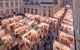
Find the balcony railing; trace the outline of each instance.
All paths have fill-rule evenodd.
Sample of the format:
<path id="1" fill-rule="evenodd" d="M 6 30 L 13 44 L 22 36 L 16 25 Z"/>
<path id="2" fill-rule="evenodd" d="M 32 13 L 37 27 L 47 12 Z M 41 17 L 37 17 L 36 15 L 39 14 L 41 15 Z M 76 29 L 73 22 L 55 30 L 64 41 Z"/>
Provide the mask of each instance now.
<path id="1" fill-rule="evenodd" d="M 55 4 L 52 2 L 41 2 L 41 4 Z"/>
<path id="2" fill-rule="evenodd" d="M 25 5 L 40 5 L 40 3 L 38 2 L 26 2 Z"/>

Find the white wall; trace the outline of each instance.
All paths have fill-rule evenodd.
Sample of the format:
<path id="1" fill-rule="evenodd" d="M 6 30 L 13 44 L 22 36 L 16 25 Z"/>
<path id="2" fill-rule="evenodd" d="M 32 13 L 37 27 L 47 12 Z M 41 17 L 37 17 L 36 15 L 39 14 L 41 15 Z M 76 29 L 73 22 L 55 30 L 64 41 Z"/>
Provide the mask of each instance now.
<path id="1" fill-rule="evenodd" d="M 11 12 L 12 8 L 16 13 L 19 13 L 23 11 L 21 11 L 22 9 L 22 0 L 10 0 L 8 1 L 3 0 L 3 7 L 0 7 L 0 11 L 3 11 L 3 14 L 7 15 L 11 15 L 12 14 Z M 6 7 L 5 4 L 5 3 L 8 2 L 9 6 L 10 7 Z M 9 10 L 9 14 L 6 14 L 6 10 Z M 18 6 L 15 5 L 15 2 L 19 3 L 18 4 Z M 13 2 L 13 6 L 11 6 L 11 2 Z M 17 12 L 16 11 L 16 9 L 18 9 Z M 21 8 L 21 9 L 20 10 L 20 8 Z"/>
<path id="2" fill-rule="evenodd" d="M 48 15 L 49 17 L 49 11 L 48 10 L 52 11 L 50 13 L 52 17 L 53 15 L 53 6 L 49 5 L 45 6 L 47 5 L 40 5 L 42 6 L 36 5 L 26 5 L 25 7 L 26 9 L 26 13 L 28 11 L 27 8 L 29 8 L 30 10 L 29 14 L 30 13 L 31 13 L 31 7 L 33 10 L 33 14 L 35 14 L 35 9 L 38 9 L 38 15 L 42 15 L 43 17 L 43 10 L 47 11 L 45 12 L 47 17 Z M 45 7 L 45 8 L 44 9 L 44 7 Z M 50 8 L 49 9 L 49 7 L 50 7 Z"/>
<path id="3" fill-rule="evenodd" d="M 76 37 L 76 40 L 78 39 L 79 41 L 80 39 L 80 3 L 79 2 L 80 0 L 73 0 L 73 10 L 74 22 L 74 26 Z M 80 50 L 80 42 L 76 41 L 76 44 L 77 50 Z"/>

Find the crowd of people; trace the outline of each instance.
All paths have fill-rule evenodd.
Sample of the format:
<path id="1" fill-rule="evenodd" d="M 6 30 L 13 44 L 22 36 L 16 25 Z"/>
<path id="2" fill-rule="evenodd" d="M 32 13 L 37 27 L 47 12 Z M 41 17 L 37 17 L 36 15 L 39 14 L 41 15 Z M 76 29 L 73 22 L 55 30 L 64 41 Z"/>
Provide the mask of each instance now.
<path id="1" fill-rule="evenodd" d="M 64 17 L 67 11 L 65 8 L 64 14 L 63 12 L 62 17 L 61 15 L 59 19 L 58 19 L 50 17 L 46 17 L 45 15 L 45 17 L 43 16 L 30 14 L 26 13 L 25 15 L 16 15 L 8 17 L 9 18 L 0 19 L 0 44 L 2 43 L 4 46 L 4 50 L 53 50 L 53 46 L 54 40 L 63 41 L 65 41 L 65 37 L 67 36 L 63 37 L 61 36 L 65 34 L 65 36 L 67 32 L 68 33 L 71 29 L 69 29 L 66 25 L 62 25 L 65 23 L 63 23 Z M 73 44 L 73 42 L 74 40 L 69 37 L 70 38 L 66 38 L 67 40 L 69 39 L 72 40 L 65 43 L 69 43 L 69 42 Z M 65 33 L 61 34 L 60 30 L 61 31 L 65 32 Z"/>
<path id="2" fill-rule="evenodd" d="M 4 38 L 1 38 L 2 41 L 5 46 L 5 49 L 10 50 L 11 49 L 12 50 L 16 50 L 14 49 L 19 50 L 40 50 L 42 47 L 42 50 L 52 50 L 53 48 L 52 49 L 52 44 L 57 35 L 55 34 L 57 34 L 56 29 L 57 25 L 56 27 L 58 20 L 50 17 L 45 17 L 37 15 L 34 15 L 26 13 L 25 16 L 21 16 L 21 15 L 10 17 L 6 19 L 7 18 L 2 19 L 0 23 L 0 31 L 4 30 L 4 33 L 0 32 L 0 37 L 3 37 Z M 3 36 L 7 37 L 5 39 Z M 5 36 L 7 35 L 8 35 L 10 36 Z M 17 46 L 19 47 L 14 47 Z"/>
<path id="3" fill-rule="evenodd" d="M 64 9 L 66 10 L 64 14 L 61 16 L 63 17 L 58 20 L 60 21 L 61 20 L 59 27 L 60 25 L 59 30 L 59 35 L 58 38 L 59 36 L 59 41 L 55 41 L 53 45 L 54 49 L 54 50 L 58 49 L 56 50 L 74 50 L 74 35 L 73 26 L 73 22 L 72 9 Z"/>

